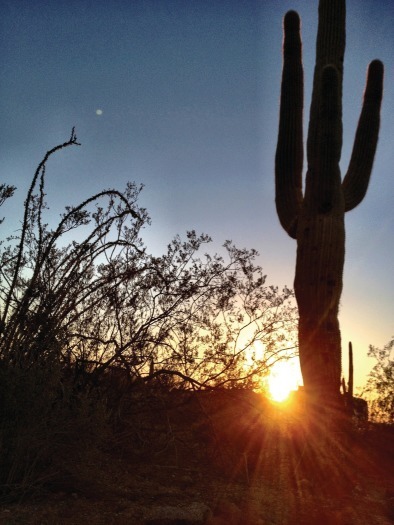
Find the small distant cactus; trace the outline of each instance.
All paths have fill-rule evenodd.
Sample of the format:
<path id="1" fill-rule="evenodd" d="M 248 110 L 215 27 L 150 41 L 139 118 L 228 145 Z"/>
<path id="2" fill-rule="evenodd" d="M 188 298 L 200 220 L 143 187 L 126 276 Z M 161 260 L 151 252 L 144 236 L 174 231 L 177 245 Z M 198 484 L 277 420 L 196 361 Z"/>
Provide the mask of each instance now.
<path id="1" fill-rule="evenodd" d="M 353 351 L 352 342 L 349 342 L 349 347 L 348 345 L 349 352 L 349 356 L 348 354 L 349 360 L 349 367 L 348 388 L 348 392 L 349 396 L 352 400 L 354 392 L 353 384 L 354 386 L 354 376 L 353 355 Z"/>
<path id="2" fill-rule="evenodd" d="M 341 292 L 345 250 L 344 214 L 361 202 L 367 190 L 377 144 L 380 121 L 380 110 L 383 87 L 383 64 L 375 59 L 369 66 L 363 104 L 347 174 L 342 181 L 339 165 L 342 145 L 342 86 L 345 43 L 345 0 L 320 0 L 316 56 L 307 145 L 307 170 L 304 192 L 302 185 L 303 155 L 303 77 L 300 20 L 297 12 L 289 11 L 284 18 L 283 72 L 282 76 L 279 129 L 275 163 L 276 204 L 279 220 L 289 236 L 297 240 L 297 256 L 294 288 L 299 311 L 299 351 L 301 368 L 306 392 L 314 398 L 339 399 L 341 376 L 341 338 L 338 317 L 338 311 Z"/>

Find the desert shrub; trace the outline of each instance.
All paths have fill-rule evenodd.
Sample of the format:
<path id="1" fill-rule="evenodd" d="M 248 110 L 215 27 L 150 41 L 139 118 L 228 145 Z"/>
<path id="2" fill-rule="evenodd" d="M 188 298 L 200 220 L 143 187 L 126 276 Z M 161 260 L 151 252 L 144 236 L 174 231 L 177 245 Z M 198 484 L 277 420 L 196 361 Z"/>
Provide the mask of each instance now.
<path id="1" fill-rule="evenodd" d="M 223 245 L 224 255 L 198 255 L 212 239 L 207 235 L 189 231 L 184 240 L 176 235 L 161 257 L 150 255 L 141 238 L 141 231 L 150 221 L 147 211 L 136 204 L 142 187 L 129 182 L 124 191 L 108 189 L 87 198 L 79 204 L 67 207 L 55 226 L 46 222 L 45 184 L 47 159 L 59 150 L 78 145 L 74 129 L 69 140 L 47 152 L 34 175 L 24 203 L 22 226 L 17 234 L 0 242 L 0 408 L 2 416 L 0 443 L 2 452 L 0 482 L 5 491 L 25 491 L 30 487 L 43 485 L 60 471 L 74 467 L 97 448 L 108 422 L 118 424 L 130 401 L 128 389 L 144 393 L 153 389 L 209 388 L 237 384 L 250 387 L 261 382 L 261 377 L 275 361 L 295 352 L 295 313 L 292 290 L 267 285 L 263 269 L 255 264 L 256 250 L 237 249 L 229 240 Z M 0 205 L 13 195 L 15 188 L 2 184 L 0 188 Z"/>
<path id="2" fill-rule="evenodd" d="M 369 375 L 367 383 L 364 392 L 369 399 L 369 410 L 371 419 L 375 421 L 392 424 L 394 423 L 394 359 L 393 355 L 394 347 L 394 338 L 381 349 L 371 345 L 368 352 L 368 356 L 373 358 L 377 361 Z"/>
<path id="3" fill-rule="evenodd" d="M 94 397 L 91 392 L 77 390 L 72 382 L 62 377 L 61 367 L 34 365 L 28 368 L 6 366 L 3 362 L 0 371 L 0 492 L 3 497 L 20 497 L 60 483 L 66 476 L 76 476 L 88 459 L 90 454 L 98 450 L 105 440 L 108 428 L 108 417 L 104 401 Z"/>

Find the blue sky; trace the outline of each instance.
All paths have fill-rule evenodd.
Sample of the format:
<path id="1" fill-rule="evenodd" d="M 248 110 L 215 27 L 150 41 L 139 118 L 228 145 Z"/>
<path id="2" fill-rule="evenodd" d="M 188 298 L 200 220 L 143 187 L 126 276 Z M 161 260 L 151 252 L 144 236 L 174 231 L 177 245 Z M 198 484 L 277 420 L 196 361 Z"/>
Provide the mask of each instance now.
<path id="1" fill-rule="evenodd" d="M 150 213 L 153 225 L 145 231 L 145 239 L 151 250 L 160 254 L 174 235 L 192 229 L 210 234 L 214 238 L 213 248 L 219 252 L 225 239 L 231 239 L 241 247 L 255 247 L 260 253 L 260 262 L 273 285 L 293 284 L 296 245 L 279 226 L 274 204 L 274 160 L 278 123 L 281 64 L 282 18 L 288 9 L 297 9 L 302 19 L 305 78 L 305 128 L 307 124 L 317 25 L 317 0 L 111 0 L 53 0 L 0 0 L 0 50 L 2 73 L 0 80 L 0 136 L 1 180 L 18 186 L 17 196 L 1 210 L 8 220 L 2 226 L 4 233 L 17 228 L 23 200 L 37 164 L 50 147 L 68 138 L 74 125 L 83 147 L 66 149 L 48 163 L 47 199 L 55 218 L 66 205 L 77 203 L 94 192 L 113 186 L 122 190 L 129 179 L 146 185 L 140 200 Z M 393 143 L 394 115 L 394 5 L 391 0 L 347 0 L 347 43 L 344 84 L 344 142 L 341 166 L 346 170 L 362 100 L 367 64 L 376 57 L 385 63 L 385 88 L 380 139 L 370 187 L 363 203 L 346 216 L 347 244 L 343 295 L 340 316 L 344 346 L 352 339 L 356 353 L 356 383 L 361 384 L 371 363 L 365 357 L 370 343 L 382 347 L 394 333 L 393 297 L 394 221 Z"/>

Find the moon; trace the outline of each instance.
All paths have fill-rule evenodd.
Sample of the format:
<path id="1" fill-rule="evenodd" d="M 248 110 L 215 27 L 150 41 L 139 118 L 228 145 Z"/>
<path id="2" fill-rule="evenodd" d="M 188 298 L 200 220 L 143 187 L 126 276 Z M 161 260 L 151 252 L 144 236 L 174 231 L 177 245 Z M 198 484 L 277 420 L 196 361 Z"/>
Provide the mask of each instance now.
<path id="1" fill-rule="evenodd" d="M 103 114 L 103 110 L 101 109 L 96 109 L 96 115 L 101 116 Z"/>

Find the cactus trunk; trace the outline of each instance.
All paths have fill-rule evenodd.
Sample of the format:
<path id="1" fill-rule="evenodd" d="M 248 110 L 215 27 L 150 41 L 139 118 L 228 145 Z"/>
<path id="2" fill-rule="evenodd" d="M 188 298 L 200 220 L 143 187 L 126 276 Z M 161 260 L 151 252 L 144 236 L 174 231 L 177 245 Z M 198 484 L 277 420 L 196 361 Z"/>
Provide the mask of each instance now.
<path id="1" fill-rule="evenodd" d="M 338 318 L 338 310 L 342 287 L 342 277 L 344 258 L 344 223 L 342 217 L 323 217 L 318 221 L 301 217 L 299 227 L 303 233 L 298 243 L 295 282 L 295 290 L 299 313 L 299 348 L 300 362 L 306 391 L 319 396 L 334 395 L 339 392 L 341 375 L 341 339 Z M 323 236 L 331 239 L 324 251 L 317 249 L 317 240 Z"/>
<path id="2" fill-rule="evenodd" d="M 297 241 L 297 255 L 294 287 L 299 311 L 299 351 L 301 368 L 306 392 L 315 399 L 338 400 L 340 393 L 341 371 L 341 338 L 338 317 L 339 304 L 342 290 L 345 253 L 345 212 L 360 203 L 367 190 L 377 143 L 383 80 L 383 65 L 377 60 L 372 63 L 369 70 L 363 106 L 348 172 L 342 181 L 339 165 L 342 145 L 342 85 L 345 44 L 345 0 L 319 0 L 319 23 L 316 50 L 316 62 L 307 143 L 307 157 L 308 163 L 304 192 L 302 187 L 303 153 L 302 119 L 303 105 L 303 85 L 302 52 L 299 16 L 293 11 L 287 12 L 284 21 L 283 67 L 278 142 L 275 161 L 276 205 L 279 219 L 286 232 Z"/>

